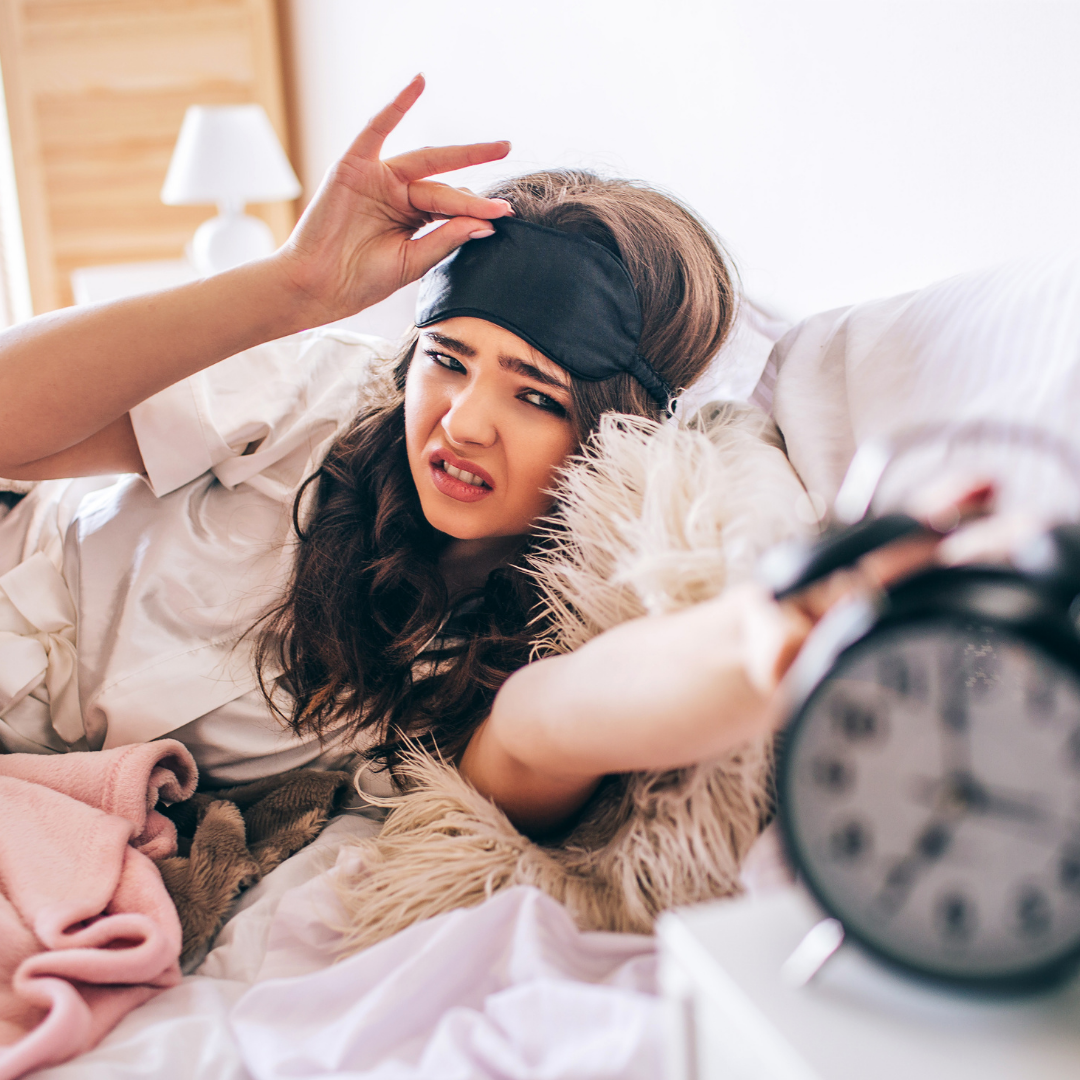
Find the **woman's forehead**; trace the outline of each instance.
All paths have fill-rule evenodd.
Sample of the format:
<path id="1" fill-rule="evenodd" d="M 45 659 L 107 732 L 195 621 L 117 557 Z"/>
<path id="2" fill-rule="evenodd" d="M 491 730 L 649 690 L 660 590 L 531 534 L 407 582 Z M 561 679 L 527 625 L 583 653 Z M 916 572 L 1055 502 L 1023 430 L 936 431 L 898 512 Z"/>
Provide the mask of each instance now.
<path id="1" fill-rule="evenodd" d="M 466 358 L 488 356 L 496 357 L 505 368 L 518 369 L 523 365 L 534 368 L 559 385 L 568 389 L 570 385 L 570 375 L 565 369 L 510 330 L 489 321 L 473 317 L 459 316 L 429 325 L 421 330 L 421 334 L 442 347 L 447 348 Z"/>

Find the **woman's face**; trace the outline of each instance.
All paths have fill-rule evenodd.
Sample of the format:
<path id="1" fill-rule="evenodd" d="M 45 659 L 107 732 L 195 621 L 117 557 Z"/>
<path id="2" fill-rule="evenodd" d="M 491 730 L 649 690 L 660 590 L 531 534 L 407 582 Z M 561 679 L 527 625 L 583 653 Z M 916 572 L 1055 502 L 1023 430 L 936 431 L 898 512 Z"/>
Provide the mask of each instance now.
<path id="1" fill-rule="evenodd" d="M 570 378 L 568 373 L 509 331 L 481 319 L 460 316 L 423 328 L 407 376 L 405 396 L 406 443 L 410 468 L 426 519 L 437 529 L 459 540 L 522 535 L 550 509 L 552 498 L 542 492 L 552 486 L 554 473 L 578 443 L 570 416 Z"/>

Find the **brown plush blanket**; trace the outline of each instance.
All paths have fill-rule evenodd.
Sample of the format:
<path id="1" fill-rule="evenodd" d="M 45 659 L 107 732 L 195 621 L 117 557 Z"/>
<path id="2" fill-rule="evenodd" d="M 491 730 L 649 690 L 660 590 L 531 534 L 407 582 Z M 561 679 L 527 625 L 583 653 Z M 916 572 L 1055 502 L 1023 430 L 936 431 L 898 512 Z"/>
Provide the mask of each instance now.
<path id="1" fill-rule="evenodd" d="M 182 963 L 198 956 L 211 943 L 241 892 L 316 838 L 352 787 L 349 773 L 300 769 L 232 788 L 197 792 L 193 797 L 162 811 L 177 825 L 178 854 L 157 863 L 167 889 L 177 909 L 183 933 Z"/>

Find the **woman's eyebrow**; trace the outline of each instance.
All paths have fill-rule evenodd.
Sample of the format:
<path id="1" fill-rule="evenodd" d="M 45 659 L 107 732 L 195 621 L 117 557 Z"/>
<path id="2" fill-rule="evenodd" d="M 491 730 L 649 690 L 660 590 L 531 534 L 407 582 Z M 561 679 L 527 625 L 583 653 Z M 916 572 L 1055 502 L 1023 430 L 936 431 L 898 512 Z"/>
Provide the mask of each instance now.
<path id="1" fill-rule="evenodd" d="M 466 357 L 471 358 L 475 357 L 477 353 L 475 349 L 467 344 L 455 338 L 436 332 L 424 331 L 424 334 L 432 341 L 437 344 L 454 351 Z"/>
<path id="2" fill-rule="evenodd" d="M 566 391 L 570 389 L 567 383 L 557 377 L 542 370 L 534 365 L 514 356 L 503 354 L 499 357 L 500 366 L 504 369 L 537 381 L 549 386 Z"/>

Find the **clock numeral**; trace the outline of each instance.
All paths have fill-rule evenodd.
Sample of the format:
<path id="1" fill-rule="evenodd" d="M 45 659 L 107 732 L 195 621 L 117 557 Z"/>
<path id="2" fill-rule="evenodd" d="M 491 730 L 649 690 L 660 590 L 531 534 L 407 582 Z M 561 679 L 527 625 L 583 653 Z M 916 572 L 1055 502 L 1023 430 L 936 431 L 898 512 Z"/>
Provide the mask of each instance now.
<path id="1" fill-rule="evenodd" d="M 928 862 L 932 862 L 942 857 L 948 849 L 952 841 L 952 832 L 946 825 L 939 823 L 931 823 L 917 838 L 915 851 L 922 859 Z"/>
<path id="2" fill-rule="evenodd" d="M 948 674 L 943 680 L 944 694 L 940 709 L 940 718 L 946 727 L 956 733 L 962 733 L 967 731 L 969 719 L 968 708 L 968 691 L 963 670 L 959 669 Z"/>
<path id="3" fill-rule="evenodd" d="M 870 851 L 872 840 L 870 832 L 864 824 L 856 820 L 851 820 L 835 828 L 829 836 L 829 849 L 834 859 L 845 862 L 857 861 Z"/>
<path id="4" fill-rule="evenodd" d="M 835 794 L 841 794 L 850 790 L 854 783 L 854 769 L 843 761 L 838 759 L 821 757 L 816 759 L 812 762 L 811 771 L 815 784 Z"/>
<path id="5" fill-rule="evenodd" d="M 958 646 L 941 657 L 940 672 L 940 682 L 942 690 L 941 702 L 939 716 L 944 725 L 953 732 L 959 733 L 966 732 L 968 725 L 968 701 L 969 691 L 965 661 L 964 648 Z"/>
<path id="6" fill-rule="evenodd" d="M 952 843 L 952 832 L 946 823 L 931 821 L 916 837 L 910 853 L 894 863 L 884 878 L 883 887 L 877 898 L 877 903 L 885 913 L 894 914 L 902 908 L 921 874 L 945 855 Z"/>
<path id="7" fill-rule="evenodd" d="M 1058 880 L 1063 889 L 1080 897 L 1080 848 L 1067 848 L 1061 855 L 1058 868 Z"/>
<path id="8" fill-rule="evenodd" d="M 915 882 L 917 875 L 917 865 L 912 859 L 902 859 L 891 867 L 885 877 L 883 887 L 876 901 L 881 910 L 890 915 L 895 914 L 904 904 Z"/>
<path id="9" fill-rule="evenodd" d="M 973 697 L 982 697 L 996 688 L 999 681 L 999 659 L 992 640 L 985 638 L 968 641 L 963 649 L 962 676 L 964 684 Z"/>
<path id="10" fill-rule="evenodd" d="M 893 653 L 885 653 L 879 658 L 878 667 L 878 681 L 882 686 L 906 697 L 911 691 L 911 675 L 909 667 L 904 657 Z"/>
<path id="11" fill-rule="evenodd" d="M 833 707 L 833 721 L 836 728 L 844 737 L 853 742 L 869 741 L 878 738 L 883 733 L 884 723 L 874 711 L 860 704 L 848 701 L 839 701 Z"/>
<path id="12" fill-rule="evenodd" d="M 910 664 L 909 659 L 897 653 L 886 652 L 881 655 L 878 661 L 877 681 L 883 687 L 905 697 L 913 697 L 920 700 L 925 699 L 928 687 L 924 671 Z"/>
<path id="13" fill-rule="evenodd" d="M 1045 934 L 1050 928 L 1052 920 L 1052 910 L 1049 899 L 1043 891 L 1031 885 L 1023 889 L 1017 899 L 1016 908 L 1017 927 L 1024 936 L 1035 937 Z"/>
<path id="14" fill-rule="evenodd" d="M 971 940 L 977 930 L 977 914 L 974 902 L 960 892 L 952 891 L 940 897 L 935 906 L 935 922 L 942 937 L 951 944 L 964 944 Z"/>

